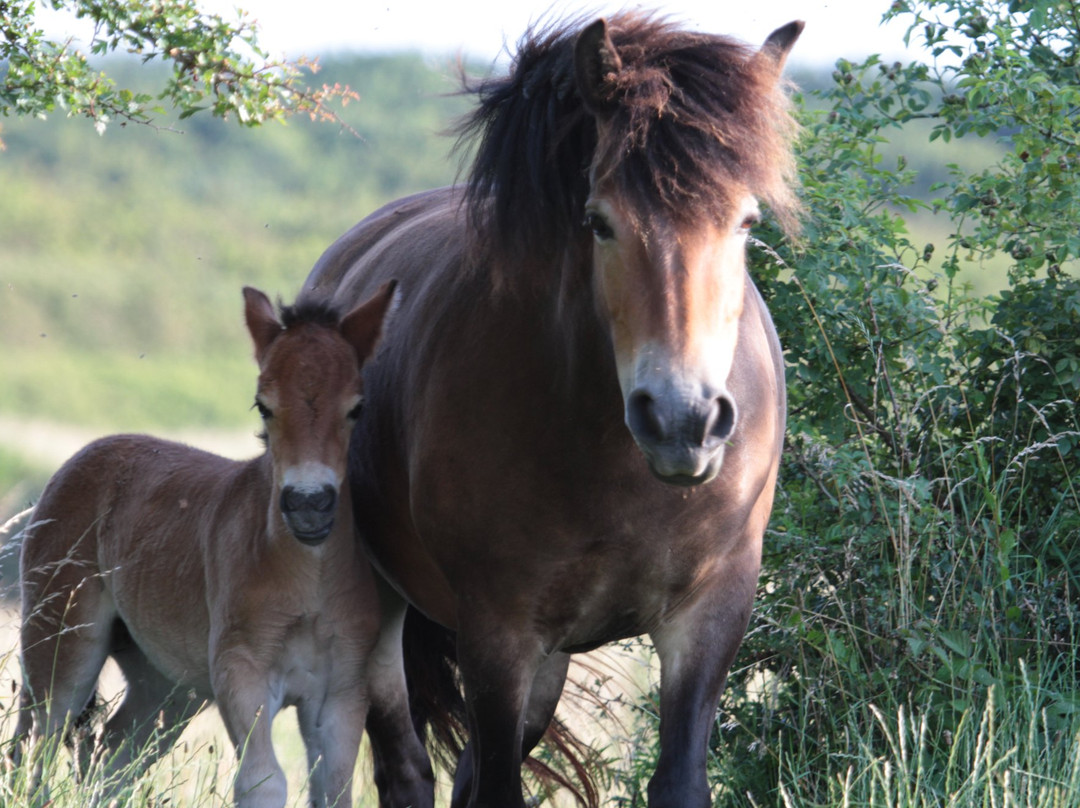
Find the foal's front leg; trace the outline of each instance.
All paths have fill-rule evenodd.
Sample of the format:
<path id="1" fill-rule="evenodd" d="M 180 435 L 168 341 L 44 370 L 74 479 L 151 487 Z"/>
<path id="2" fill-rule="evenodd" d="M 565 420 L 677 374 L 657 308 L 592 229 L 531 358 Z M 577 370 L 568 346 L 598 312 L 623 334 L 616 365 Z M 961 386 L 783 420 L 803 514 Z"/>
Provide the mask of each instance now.
<path id="1" fill-rule="evenodd" d="M 215 696 L 220 714 L 240 760 L 234 787 L 234 797 L 237 808 L 282 808 L 287 802 L 287 781 L 274 753 L 271 737 L 273 719 L 281 705 L 272 701 L 266 674 L 239 653 L 229 654 L 226 664 L 218 664 L 213 675 Z"/>
<path id="2" fill-rule="evenodd" d="M 298 719 L 307 754 L 309 767 L 309 807 L 316 808 L 331 806 L 352 807 L 352 781 L 361 743 L 367 707 L 365 689 L 358 685 L 350 689 L 328 694 L 324 697 L 302 701 L 297 706 Z"/>

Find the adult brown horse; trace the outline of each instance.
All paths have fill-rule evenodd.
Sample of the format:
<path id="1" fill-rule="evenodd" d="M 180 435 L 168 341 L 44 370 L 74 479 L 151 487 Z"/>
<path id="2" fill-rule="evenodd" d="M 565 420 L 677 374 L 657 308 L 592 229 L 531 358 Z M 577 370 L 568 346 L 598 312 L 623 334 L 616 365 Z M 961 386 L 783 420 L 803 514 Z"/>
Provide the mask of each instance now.
<path id="1" fill-rule="evenodd" d="M 521 760 L 546 730 L 560 697 L 570 654 L 633 635 L 650 634 L 661 662 L 660 758 L 648 790 L 651 808 L 701 808 L 711 803 L 705 768 L 707 744 L 722 688 L 750 615 L 785 426 L 784 360 L 768 312 L 745 270 L 745 245 L 761 199 L 786 226 L 795 220 L 790 138 L 794 129 L 780 78 L 782 66 L 803 25 L 796 21 L 773 32 L 759 51 L 724 37 L 685 32 L 648 15 L 622 14 L 606 22 L 547 29 L 522 40 L 510 74 L 478 85 L 479 104 L 461 131 L 480 140 L 467 185 L 409 197 L 374 213 L 329 248 L 310 274 L 301 297 L 351 305 L 389 277 L 401 278 L 402 301 L 380 362 L 365 372 L 370 416 L 359 426 L 349 465 L 359 524 L 377 568 L 417 610 L 456 633 L 456 654 L 468 710 L 470 744 L 458 768 L 453 806 L 494 808 L 522 807 Z"/>
<path id="2" fill-rule="evenodd" d="M 57 737 L 91 706 L 99 673 L 107 655 L 115 659 L 127 680 L 124 698 L 103 729 L 107 786 L 119 791 L 125 779 L 162 753 L 206 700 L 216 701 L 230 737 L 242 755 L 235 783 L 236 803 L 244 807 L 286 805 L 286 781 L 271 746 L 271 723 L 280 707 L 295 704 L 310 764 L 309 805 L 351 804 L 351 783 L 372 688 L 382 704 L 393 704 L 396 679 L 398 719 L 427 767 L 409 721 L 398 650 L 377 648 L 379 604 L 371 569 L 355 543 L 350 490 L 344 485 L 349 438 L 362 404 L 361 366 L 377 344 L 394 285 L 386 283 L 365 303 L 341 318 L 324 306 L 285 307 L 280 322 L 265 294 L 245 288 L 246 318 L 260 368 L 256 404 L 264 420 L 268 451 L 243 463 L 144 435 L 119 435 L 95 441 L 69 460 L 48 483 L 25 533 L 21 555 L 23 691 L 17 735 L 38 742 Z M 384 806 L 420 805 L 424 795 L 384 793 Z M 395 779 L 415 783 L 430 795 L 430 772 L 410 770 Z M 408 767 L 411 758 L 401 752 L 395 763 Z"/>

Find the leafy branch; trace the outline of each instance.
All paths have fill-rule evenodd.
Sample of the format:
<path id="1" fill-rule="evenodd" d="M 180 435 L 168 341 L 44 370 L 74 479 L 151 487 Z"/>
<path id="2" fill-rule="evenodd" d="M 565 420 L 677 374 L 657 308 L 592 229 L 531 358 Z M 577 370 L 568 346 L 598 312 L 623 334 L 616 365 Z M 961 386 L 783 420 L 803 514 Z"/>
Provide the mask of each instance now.
<path id="1" fill-rule="evenodd" d="M 121 51 L 137 56 L 144 62 L 159 58 L 174 68 L 165 86 L 154 95 L 120 88 L 105 74 L 91 67 L 88 55 L 75 47 L 72 39 L 59 42 L 49 39 L 35 22 L 33 0 L 0 0 L 0 114 L 43 117 L 58 110 L 92 119 L 99 134 L 113 121 L 153 125 L 154 119 L 166 112 L 163 101 L 179 111 L 181 120 L 203 110 L 249 127 L 299 114 L 344 125 L 335 109 L 358 97 L 349 87 L 338 84 L 314 86 L 306 80 L 318 72 L 317 61 L 274 59 L 259 45 L 255 20 L 240 11 L 234 21 L 201 11 L 194 0 L 126 0 L 120 3 L 103 0 L 48 0 L 54 9 L 72 11 L 76 18 L 92 20 L 94 33 L 87 47 L 91 56 L 100 57 Z"/>

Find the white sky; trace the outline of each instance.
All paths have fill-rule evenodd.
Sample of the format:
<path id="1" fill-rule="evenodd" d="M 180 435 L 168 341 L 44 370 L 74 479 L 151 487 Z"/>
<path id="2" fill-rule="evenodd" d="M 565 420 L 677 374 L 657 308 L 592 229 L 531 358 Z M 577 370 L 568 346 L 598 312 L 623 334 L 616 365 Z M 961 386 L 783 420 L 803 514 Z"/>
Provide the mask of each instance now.
<path id="1" fill-rule="evenodd" d="M 831 65 L 838 57 L 855 58 L 878 52 L 889 58 L 902 58 L 905 20 L 882 27 L 879 21 L 892 0 L 670 0 L 647 3 L 576 0 L 525 2 L 521 0 L 262 0 L 199 0 L 200 7 L 232 19 L 238 6 L 259 21 L 261 43 L 274 55 L 315 57 L 343 50 L 372 52 L 411 49 L 436 54 L 459 54 L 483 60 L 498 58 L 505 45 L 512 46 L 530 23 L 551 9 L 558 16 L 611 12 L 623 8 L 654 8 L 693 29 L 733 35 L 757 45 L 774 29 L 793 19 L 804 19 L 808 25 L 792 56 L 793 62 Z M 80 32 L 74 21 L 50 19 L 45 27 L 53 37 Z"/>

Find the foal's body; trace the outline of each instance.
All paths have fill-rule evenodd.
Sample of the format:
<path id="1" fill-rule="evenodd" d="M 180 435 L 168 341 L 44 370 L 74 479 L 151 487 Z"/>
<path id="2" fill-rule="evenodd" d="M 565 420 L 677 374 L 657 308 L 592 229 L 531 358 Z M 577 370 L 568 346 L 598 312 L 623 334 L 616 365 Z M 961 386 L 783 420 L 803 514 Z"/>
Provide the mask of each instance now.
<path id="1" fill-rule="evenodd" d="M 257 402 L 267 423 L 269 451 L 252 461 L 239 462 L 148 436 L 118 435 L 93 442 L 66 463 L 50 482 L 36 508 L 22 550 L 22 657 L 26 677 L 18 733 L 52 738 L 89 707 L 105 657 L 114 657 L 128 683 L 123 701 L 104 726 L 105 764 L 115 773 L 138 756 L 140 767 L 162 752 L 206 701 L 216 701 L 230 737 L 242 755 L 235 790 L 239 806 L 283 806 L 287 784 L 270 745 L 272 718 L 284 706 L 295 704 L 311 767 L 310 803 L 351 805 L 350 786 L 368 706 L 366 664 L 378 637 L 379 605 L 370 566 L 356 548 L 350 491 L 343 483 L 345 452 L 360 395 L 359 366 L 374 344 L 390 292 L 383 289 L 373 310 L 356 309 L 375 323 L 355 347 L 323 325 L 302 324 L 288 332 L 277 323 L 266 299 L 248 298 L 248 317 L 262 371 Z M 330 382 L 313 398 L 306 374 Z"/>
<path id="2" fill-rule="evenodd" d="M 336 792 L 351 778 L 366 711 L 364 664 L 376 638 L 378 607 L 369 567 L 357 556 L 351 524 L 340 519 L 322 547 L 305 548 L 282 526 L 270 529 L 266 499 L 254 500 L 250 490 L 270 491 L 271 471 L 267 456 L 243 464 L 147 436 L 123 435 L 103 439 L 86 447 L 58 472 L 39 503 L 23 553 L 24 666 L 34 700 L 48 697 L 49 735 L 80 713 L 92 697 L 105 656 L 114 656 L 128 683 L 122 704 L 106 723 L 106 747 L 121 750 L 116 767 L 130 763 L 160 729 L 164 748 L 206 701 L 217 701 L 234 745 L 246 744 L 237 790 L 240 803 L 275 805 L 285 803 L 285 780 L 269 743 L 272 718 L 283 706 L 295 705 L 311 758 L 323 757 L 311 785 L 313 793 L 331 786 Z M 201 506 L 206 501 L 219 503 L 212 511 Z"/>

